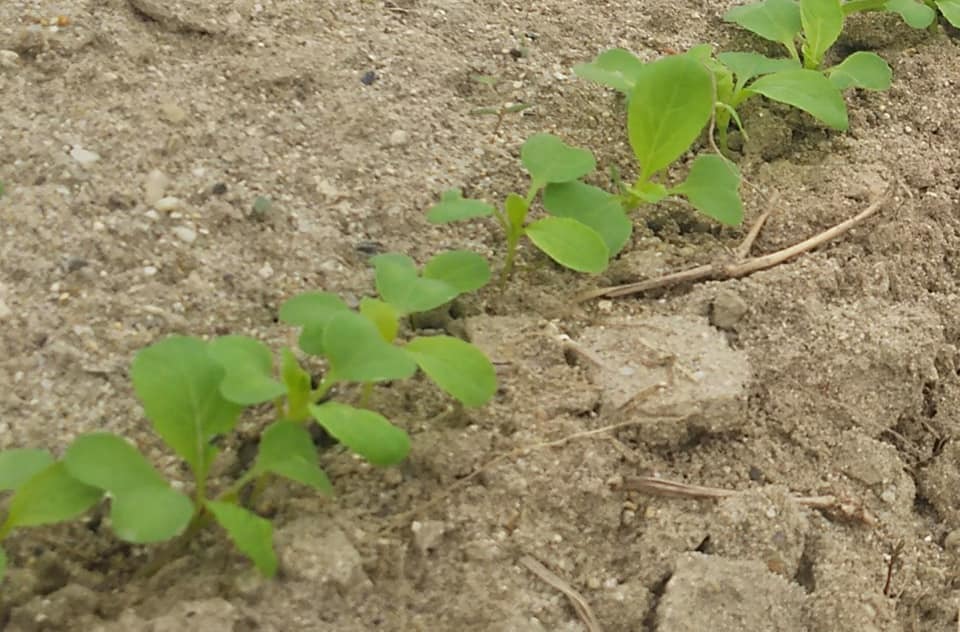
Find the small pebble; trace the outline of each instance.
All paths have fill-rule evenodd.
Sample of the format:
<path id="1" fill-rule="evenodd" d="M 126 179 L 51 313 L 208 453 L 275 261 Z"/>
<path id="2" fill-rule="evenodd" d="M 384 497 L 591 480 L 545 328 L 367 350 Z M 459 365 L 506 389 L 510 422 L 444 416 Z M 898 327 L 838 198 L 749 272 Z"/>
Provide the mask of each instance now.
<path id="1" fill-rule="evenodd" d="M 163 198 L 170 181 L 165 174 L 159 170 L 155 169 L 147 174 L 144 182 L 145 200 L 148 205 L 153 206 L 157 204 Z"/>
<path id="2" fill-rule="evenodd" d="M 14 68 L 18 66 L 19 62 L 19 55 L 15 51 L 3 49 L 0 49 L 0 67 L 9 68 Z"/>
<path id="3" fill-rule="evenodd" d="M 273 276 L 274 272 L 273 268 L 269 263 L 265 263 L 258 271 L 259 276 L 264 279 L 268 279 Z"/>
<path id="4" fill-rule="evenodd" d="M 711 323 L 716 327 L 720 329 L 733 329 L 740 320 L 745 316 L 749 309 L 749 307 L 745 300 L 736 292 L 731 290 L 721 290 L 714 299 L 711 306 L 710 319 Z"/>
<path id="5" fill-rule="evenodd" d="M 171 102 L 165 102 L 160 104 L 159 108 L 160 112 L 160 118 L 172 124 L 178 125 L 184 122 L 187 118 L 187 114 L 185 110 L 176 104 Z"/>
<path id="6" fill-rule="evenodd" d="M 154 204 L 154 208 L 158 211 L 169 213 L 179 209 L 181 204 L 179 198 L 168 196 L 160 199 Z"/>
<path id="7" fill-rule="evenodd" d="M 145 266 L 143 269 L 143 274 L 146 276 L 153 276 L 157 274 L 158 270 L 155 266 Z"/>
<path id="8" fill-rule="evenodd" d="M 409 136 L 407 132 L 403 130 L 398 129 L 391 133 L 389 140 L 389 144 L 394 147 L 398 147 L 406 145 L 409 141 Z"/>
<path id="9" fill-rule="evenodd" d="M 91 166 L 100 159 L 100 155 L 92 151 L 84 149 L 84 148 L 77 146 L 70 151 L 70 156 L 79 164 L 84 168 Z"/>
<path id="10" fill-rule="evenodd" d="M 376 81 L 378 77 L 376 73 L 372 70 L 364 73 L 360 80 L 362 84 L 367 86 L 371 85 Z"/>
<path id="11" fill-rule="evenodd" d="M 186 226 L 175 226 L 172 230 L 175 236 L 187 244 L 193 243 L 197 237 L 197 232 L 191 228 Z"/>
<path id="12" fill-rule="evenodd" d="M 212 186 L 211 192 L 215 195 L 222 195 L 226 193 L 228 189 L 226 183 L 218 182 Z"/>

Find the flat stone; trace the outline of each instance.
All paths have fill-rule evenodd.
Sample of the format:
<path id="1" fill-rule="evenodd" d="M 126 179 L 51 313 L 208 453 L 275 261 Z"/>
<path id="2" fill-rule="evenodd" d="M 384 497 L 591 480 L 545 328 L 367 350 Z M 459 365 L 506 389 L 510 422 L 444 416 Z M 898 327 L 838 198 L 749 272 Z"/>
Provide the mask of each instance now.
<path id="1" fill-rule="evenodd" d="M 181 209 L 181 202 L 179 198 L 169 196 L 159 199 L 154 205 L 154 207 L 157 211 L 169 213 Z"/>
<path id="2" fill-rule="evenodd" d="M 10 50 L 2 49 L 0 52 L 0 67 L 7 68 L 16 68 L 19 64 L 19 55 L 17 52 Z"/>
<path id="3" fill-rule="evenodd" d="M 197 237 L 197 232 L 192 228 L 185 226 L 177 226 L 172 229 L 172 233 L 179 239 L 185 243 L 193 243 Z"/>
<path id="4" fill-rule="evenodd" d="M 159 107 L 160 118 L 174 125 L 178 125 L 184 122 L 187 118 L 187 112 L 180 106 L 172 102 L 162 102 Z"/>
<path id="5" fill-rule="evenodd" d="M 148 173 L 144 180 L 144 186 L 145 202 L 150 206 L 154 206 L 163 198 L 169 184 L 169 180 L 165 174 L 159 170 L 155 169 Z"/>
<path id="6" fill-rule="evenodd" d="M 406 131 L 398 129 L 391 133 L 388 141 L 391 146 L 396 147 L 400 147 L 406 145 L 409 141 L 409 135 Z"/>
<path id="7" fill-rule="evenodd" d="M 95 152 L 76 146 L 70 150 L 70 156 L 81 166 L 85 168 L 92 166 L 95 163 L 100 160 L 101 156 Z"/>

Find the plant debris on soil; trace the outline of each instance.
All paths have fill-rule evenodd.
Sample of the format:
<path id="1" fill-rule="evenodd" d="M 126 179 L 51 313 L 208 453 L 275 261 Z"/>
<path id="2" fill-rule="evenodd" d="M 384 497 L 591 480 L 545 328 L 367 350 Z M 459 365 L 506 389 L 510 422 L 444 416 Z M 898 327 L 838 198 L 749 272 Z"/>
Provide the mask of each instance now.
<path id="1" fill-rule="evenodd" d="M 669 202 L 637 217 L 633 240 L 603 276 L 563 271 L 531 247 L 521 251 L 515 277 L 501 295 L 493 286 L 459 304 L 453 323 L 496 362 L 501 387 L 493 405 L 464 412 L 421 379 L 376 390 L 374 406 L 411 433 L 413 452 L 400 468 L 378 469 L 333 447 L 320 456 L 338 494 L 331 500 L 283 482 L 266 491 L 282 569 L 276 581 L 263 581 L 225 539 L 209 533 L 153 576 L 142 576 L 153 549 L 119 543 L 96 514 L 76 524 L 16 532 L 6 543 L 11 565 L 0 591 L 0 627 L 9 631 L 250 630 L 723 631 L 955 631 L 960 600 L 960 293 L 960 46 L 947 31 L 913 31 L 895 15 L 868 14 L 851 17 L 838 48 L 876 51 L 894 68 L 890 91 L 849 93 L 850 132 L 838 135 L 774 103 L 754 103 L 743 113 L 751 133 L 740 158 L 747 218 L 743 229 L 721 228 Z M 134 397 L 127 372 L 136 350 L 170 334 L 255 336 L 272 345 L 293 343 L 296 332 L 274 319 L 280 302 L 302 291 L 324 289 L 355 303 L 372 292 L 371 254 L 402 251 L 421 263 L 442 249 L 469 248 L 496 258 L 500 245 L 494 225 L 429 225 L 423 212 L 449 187 L 491 201 L 522 185 L 517 156 L 525 137 L 546 131 L 596 153 L 600 172 L 629 165 L 622 98 L 574 76 L 570 68 L 615 45 L 648 59 L 704 42 L 736 47 L 747 36 L 720 19 L 730 3 L 547 0 L 513 3 L 496 0 L 5 0 L 0 6 L 0 250 L 0 447 L 47 447 L 59 454 L 78 434 L 101 429 L 130 437 L 167 477 L 186 479 L 180 464 L 151 432 Z M 778 200 L 751 249 L 751 257 L 777 252 L 857 215 L 890 188 L 890 203 L 847 232 L 816 249 L 750 276 L 661 287 L 630 297 L 576 302 L 577 295 L 704 265 L 726 265 L 769 199 Z M 650 493 L 651 477 L 695 493 Z M 267 418 L 247 417 L 240 430 L 254 438 Z M 240 463 L 244 445 L 223 446 Z"/>

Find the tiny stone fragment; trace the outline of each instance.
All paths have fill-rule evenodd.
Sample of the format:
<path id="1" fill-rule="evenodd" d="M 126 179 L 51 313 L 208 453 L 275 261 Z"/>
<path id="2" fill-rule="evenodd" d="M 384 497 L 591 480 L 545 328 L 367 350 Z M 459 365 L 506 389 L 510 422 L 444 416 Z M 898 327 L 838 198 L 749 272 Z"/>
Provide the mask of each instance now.
<path id="1" fill-rule="evenodd" d="M 81 166 L 85 168 L 91 166 L 100 159 L 100 155 L 92 151 L 91 151 L 78 146 L 70 150 L 70 156 Z"/>
<path id="2" fill-rule="evenodd" d="M 423 522 L 415 521 L 411 524 L 414 545 L 421 554 L 426 554 L 431 551 L 436 549 L 441 541 L 446 530 L 445 525 L 442 521 L 436 520 L 428 520 Z"/>
<path id="3" fill-rule="evenodd" d="M 178 210 L 182 204 L 179 198 L 168 196 L 160 199 L 154 204 L 154 208 L 158 211 L 163 212 L 172 212 Z"/>
<path id="4" fill-rule="evenodd" d="M 398 129 L 391 133 L 389 138 L 389 142 L 390 146 L 396 147 L 400 147 L 406 145 L 409 141 L 409 135 L 406 131 Z"/>
<path id="5" fill-rule="evenodd" d="M 185 226 L 175 226 L 172 230 L 175 236 L 182 241 L 188 244 L 193 243 L 197 237 L 196 231 L 189 227 Z"/>
<path id="6" fill-rule="evenodd" d="M 0 52 L 0 67 L 9 68 L 14 68 L 18 66 L 19 62 L 19 54 L 11 50 L 2 49 Z"/>
<path id="7" fill-rule="evenodd" d="M 186 111 L 178 105 L 172 102 L 164 102 L 160 104 L 160 118 L 172 124 L 178 125 L 184 122 L 187 117 Z"/>
<path id="8" fill-rule="evenodd" d="M 145 200 L 148 205 L 154 206 L 163 198 L 170 181 L 165 174 L 159 170 L 155 169 L 147 174 L 144 182 Z"/>

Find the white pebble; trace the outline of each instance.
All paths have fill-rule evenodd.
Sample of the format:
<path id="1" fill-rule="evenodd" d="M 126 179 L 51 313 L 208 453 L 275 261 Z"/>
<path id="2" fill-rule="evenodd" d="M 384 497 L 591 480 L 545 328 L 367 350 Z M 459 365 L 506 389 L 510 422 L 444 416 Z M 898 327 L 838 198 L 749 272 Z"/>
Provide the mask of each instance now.
<path id="1" fill-rule="evenodd" d="M 83 167 L 87 167 L 91 166 L 100 159 L 100 155 L 92 151 L 76 146 L 70 152 L 70 156 L 79 164 Z"/>
<path id="2" fill-rule="evenodd" d="M 19 59 L 19 55 L 15 51 L 3 49 L 4 50 L 0 50 L 0 67 L 9 68 L 14 68 L 18 65 Z"/>
<path id="3" fill-rule="evenodd" d="M 146 276 L 153 276 L 157 274 L 158 270 L 155 266 L 145 266 L 143 269 L 143 274 Z"/>
<path id="4" fill-rule="evenodd" d="M 265 263 L 258 271 L 258 274 L 261 278 L 268 279 L 275 273 L 272 267 L 269 263 Z"/>
<path id="5" fill-rule="evenodd" d="M 172 212 L 179 209 L 181 202 L 179 198 L 169 196 L 161 198 L 154 203 L 154 207 L 157 211 L 166 212 Z"/>
<path id="6" fill-rule="evenodd" d="M 398 129 L 391 133 L 389 139 L 389 143 L 391 146 L 398 147 L 405 145 L 409 142 L 409 135 L 406 131 Z"/>
<path id="7" fill-rule="evenodd" d="M 171 231 L 182 241 L 188 244 L 193 243 L 197 237 L 196 231 L 189 227 L 185 226 L 176 226 Z"/>
<path id="8" fill-rule="evenodd" d="M 147 204 L 152 206 L 162 199 L 169 184 L 169 180 L 165 174 L 159 170 L 155 169 L 148 173 L 144 180 L 145 200 Z"/>

